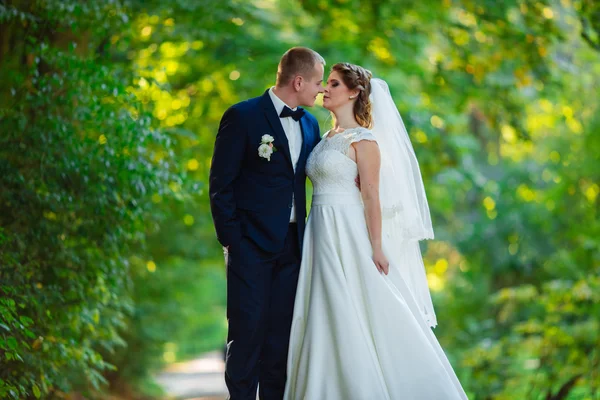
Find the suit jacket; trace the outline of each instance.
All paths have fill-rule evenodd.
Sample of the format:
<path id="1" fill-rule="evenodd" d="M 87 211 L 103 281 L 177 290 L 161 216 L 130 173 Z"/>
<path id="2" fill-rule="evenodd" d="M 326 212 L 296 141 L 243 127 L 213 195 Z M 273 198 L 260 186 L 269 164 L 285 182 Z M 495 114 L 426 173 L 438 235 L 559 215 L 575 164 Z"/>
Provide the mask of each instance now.
<path id="1" fill-rule="evenodd" d="M 244 101 L 234 105 L 226 111 L 222 118 L 216 139 L 210 172 L 209 187 L 211 210 L 218 240 L 224 246 L 236 247 L 243 238 L 247 238 L 264 250 L 270 252 L 277 252 L 283 249 L 289 223 L 293 193 L 296 206 L 296 218 L 301 249 L 306 219 L 305 166 L 309 154 L 320 140 L 320 133 L 317 121 L 312 115 L 306 112 L 300 121 L 303 140 L 301 152 L 294 172 L 287 138 L 267 90 L 262 96 Z M 271 156 L 270 161 L 259 156 L 258 149 L 264 134 L 273 135 L 276 150 Z"/>

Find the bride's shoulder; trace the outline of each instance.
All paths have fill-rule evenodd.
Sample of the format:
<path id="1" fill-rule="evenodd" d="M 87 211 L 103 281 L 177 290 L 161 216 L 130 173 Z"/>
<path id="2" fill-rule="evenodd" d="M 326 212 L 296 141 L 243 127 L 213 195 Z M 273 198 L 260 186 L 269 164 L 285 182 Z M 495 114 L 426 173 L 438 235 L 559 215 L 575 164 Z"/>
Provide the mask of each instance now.
<path id="1" fill-rule="evenodd" d="M 344 132 L 347 139 L 352 143 L 359 142 L 357 141 L 367 140 L 377 142 L 375 137 L 370 129 L 363 127 L 357 127 L 351 129 Z"/>

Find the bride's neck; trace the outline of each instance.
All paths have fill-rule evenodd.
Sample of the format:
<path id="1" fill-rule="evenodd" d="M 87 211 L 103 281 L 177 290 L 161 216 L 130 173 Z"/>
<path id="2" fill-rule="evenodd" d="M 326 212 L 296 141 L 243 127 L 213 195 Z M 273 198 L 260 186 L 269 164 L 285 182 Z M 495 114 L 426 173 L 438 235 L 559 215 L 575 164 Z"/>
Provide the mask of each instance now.
<path id="1" fill-rule="evenodd" d="M 357 121 L 352 110 L 348 112 L 334 113 L 335 120 L 334 131 L 342 131 L 346 129 L 354 128 L 360 126 Z"/>

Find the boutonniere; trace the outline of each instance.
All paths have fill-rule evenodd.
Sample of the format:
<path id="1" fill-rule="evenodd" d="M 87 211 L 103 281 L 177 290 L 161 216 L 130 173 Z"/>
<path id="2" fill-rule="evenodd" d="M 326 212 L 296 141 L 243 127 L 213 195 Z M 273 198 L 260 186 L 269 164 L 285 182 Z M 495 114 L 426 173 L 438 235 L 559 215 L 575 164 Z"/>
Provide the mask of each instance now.
<path id="1" fill-rule="evenodd" d="M 258 151 L 259 157 L 267 159 L 269 162 L 273 152 L 277 151 L 276 147 L 273 144 L 274 138 L 270 135 L 266 134 L 262 136 L 260 146 L 258 147 Z"/>

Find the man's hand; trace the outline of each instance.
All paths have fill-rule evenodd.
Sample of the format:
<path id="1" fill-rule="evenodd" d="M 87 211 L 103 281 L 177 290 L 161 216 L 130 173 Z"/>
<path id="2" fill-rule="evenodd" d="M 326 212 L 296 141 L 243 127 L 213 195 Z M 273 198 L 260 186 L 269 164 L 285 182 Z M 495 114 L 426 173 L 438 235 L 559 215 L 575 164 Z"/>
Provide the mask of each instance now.
<path id="1" fill-rule="evenodd" d="M 227 266 L 228 262 L 229 252 L 229 247 L 231 246 L 224 246 L 223 249 L 224 258 L 225 262 L 225 266 Z"/>

